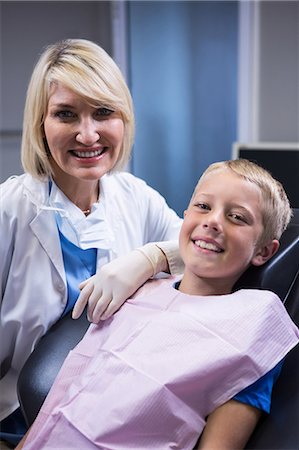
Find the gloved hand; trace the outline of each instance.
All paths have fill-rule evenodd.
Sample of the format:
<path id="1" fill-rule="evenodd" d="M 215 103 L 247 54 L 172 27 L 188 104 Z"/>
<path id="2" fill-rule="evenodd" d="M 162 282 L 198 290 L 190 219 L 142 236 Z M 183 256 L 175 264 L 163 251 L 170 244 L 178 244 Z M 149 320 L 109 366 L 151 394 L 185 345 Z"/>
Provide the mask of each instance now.
<path id="1" fill-rule="evenodd" d="M 145 282 L 156 273 L 166 270 L 168 266 L 166 257 L 162 250 L 154 243 L 150 243 L 112 261 L 105 265 L 93 276 L 79 285 L 81 292 L 75 305 L 73 311 L 72 316 L 75 320 L 81 315 L 88 302 L 87 314 L 88 320 L 94 323 L 97 323 L 110 317 L 124 302 L 128 298 Z"/>

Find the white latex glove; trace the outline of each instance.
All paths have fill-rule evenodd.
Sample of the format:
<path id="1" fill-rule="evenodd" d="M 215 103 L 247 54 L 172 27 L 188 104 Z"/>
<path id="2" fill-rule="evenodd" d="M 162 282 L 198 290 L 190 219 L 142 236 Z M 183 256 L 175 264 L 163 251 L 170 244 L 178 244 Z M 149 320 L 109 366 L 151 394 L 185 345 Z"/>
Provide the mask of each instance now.
<path id="1" fill-rule="evenodd" d="M 80 284 L 81 292 L 75 305 L 73 311 L 72 316 L 75 320 L 81 315 L 88 302 L 87 314 L 88 320 L 94 323 L 97 323 L 110 317 L 137 289 L 156 273 L 166 270 L 168 266 L 166 257 L 162 250 L 153 242 L 144 246 L 114 260 L 105 265 L 92 277 Z"/>

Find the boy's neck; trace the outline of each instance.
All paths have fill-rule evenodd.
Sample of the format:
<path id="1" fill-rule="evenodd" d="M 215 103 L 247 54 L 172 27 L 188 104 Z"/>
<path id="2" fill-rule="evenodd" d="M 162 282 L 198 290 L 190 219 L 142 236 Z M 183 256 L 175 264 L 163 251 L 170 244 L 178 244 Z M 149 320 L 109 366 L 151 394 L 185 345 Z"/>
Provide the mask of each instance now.
<path id="1" fill-rule="evenodd" d="M 185 273 L 180 283 L 179 290 L 181 292 L 189 295 L 206 296 L 218 295 L 222 295 L 231 294 L 233 287 L 230 282 L 229 286 L 223 279 L 219 280 L 220 279 L 205 279 L 197 277 L 187 276 Z"/>

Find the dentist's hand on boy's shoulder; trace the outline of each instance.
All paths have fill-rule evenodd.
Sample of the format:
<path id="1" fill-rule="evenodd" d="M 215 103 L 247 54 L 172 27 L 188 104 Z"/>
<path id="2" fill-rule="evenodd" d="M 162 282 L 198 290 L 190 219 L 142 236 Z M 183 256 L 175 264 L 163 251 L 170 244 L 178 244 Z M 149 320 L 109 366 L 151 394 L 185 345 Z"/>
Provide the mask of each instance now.
<path id="1" fill-rule="evenodd" d="M 104 265 L 96 274 L 79 285 L 81 292 L 74 307 L 72 315 L 73 319 L 79 318 L 87 304 L 87 316 L 89 321 L 95 323 L 108 318 L 119 309 L 122 304 L 145 282 L 154 274 L 153 264 L 145 253 L 141 250 L 134 250 L 128 254 L 120 257 Z"/>
<path id="2" fill-rule="evenodd" d="M 160 247 L 163 243 L 149 243 L 123 256 L 119 257 L 104 265 L 100 269 L 96 274 L 79 285 L 81 292 L 74 307 L 72 315 L 73 319 L 79 318 L 88 303 L 87 316 L 89 321 L 95 323 L 108 318 L 119 309 L 122 304 L 143 284 L 151 277 L 160 272 L 169 270 L 168 262 L 163 249 Z M 171 241 L 165 244 L 174 254 L 177 247 L 178 246 Z"/>

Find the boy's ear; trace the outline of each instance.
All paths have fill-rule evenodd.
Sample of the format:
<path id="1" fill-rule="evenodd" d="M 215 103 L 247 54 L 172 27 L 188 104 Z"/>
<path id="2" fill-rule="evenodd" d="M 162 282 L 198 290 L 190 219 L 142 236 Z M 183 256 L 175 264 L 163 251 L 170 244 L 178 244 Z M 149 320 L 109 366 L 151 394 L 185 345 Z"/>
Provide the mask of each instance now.
<path id="1" fill-rule="evenodd" d="M 187 213 L 187 210 L 184 210 L 184 214 L 183 212 L 184 216 L 184 219 Z"/>
<path id="2" fill-rule="evenodd" d="M 278 240 L 274 239 L 265 245 L 261 246 L 252 259 L 251 263 L 256 266 L 260 266 L 262 265 L 270 259 L 278 250 L 280 245 Z"/>

